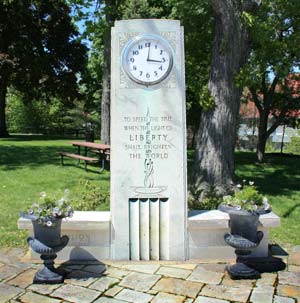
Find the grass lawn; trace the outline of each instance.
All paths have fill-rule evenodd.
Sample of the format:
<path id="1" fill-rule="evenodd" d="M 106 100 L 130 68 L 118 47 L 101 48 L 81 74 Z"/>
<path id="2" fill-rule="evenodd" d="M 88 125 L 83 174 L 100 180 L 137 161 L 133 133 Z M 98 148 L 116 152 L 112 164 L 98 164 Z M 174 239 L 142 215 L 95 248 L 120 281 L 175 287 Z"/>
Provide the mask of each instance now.
<path id="1" fill-rule="evenodd" d="M 44 191 L 47 193 L 52 194 L 69 189 L 72 196 L 78 189 L 78 184 L 79 180 L 88 180 L 100 186 L 104 189 L 108 190 L 109 186 L 109 172 L 105 170 L 103 174 L 99 174 L 99 167 L 87 166 L 92 171 L 86 172 L 83 168 L 83 163 L 79 169 L 75 164 L 77 160 L 66 158 L 64 161 L 66 165 L 61 167 L 59 152 L 63 150 L 72 152 L 76 152 L 76 148 L 67 143 L 71 140 L 61 139 L 48 139 L 42 136 L 29 136 L 22 135 L 18 136 L 13 136 L 7 139 L 0 139 L 0 243 L 0 247 L 7 246 L 22 246 L 26 245 L 26 233 L 17 229 L 17 222 L 20 210 L 24 210 L 31 204 L 38 199 L 40 192 Z"/>
<path id="2" fill-rule="evenodd" d="M 57 153 L 63 150 L 74 152 L 74 148 L 68 144 L 69 139 L 49 138 L 38 136 L 20 136 L 22 135 L 0 140 L 0 246 L 26 246 L 26 233 L 17 229 L 17 220 L 19 216 L 19 211 L 23 210 L 38 198 L 40 192 L 54 193 L 68 188 L 73 194 L 78 192 L 78 180 L 88 180 L 105 190 L 109 189 L 109 171 L 98 174 L 99 168 L 89 165 L 90 171 L 85 173 L 82 164 L 81 168 L 75 167 L 76 159 L 65 159 L 66 165 L 60 166 L 60 158 Z M 253 180 L 263 194 L 269 197 L 274 212 L 281 216 L 281 227 L 271 230 L 271 238 L 274 243 L 284 244 L 289 243 L 295 245 L 300 244 L 300 158 L 295 157 L 269 156 L 267 164 L 257 164 L 254 153 L 237 152 L 236 157 L 236 176 L 238 180 Z M 188 152 L 190 158 L 192 153 Z"/>
<path id="3" fill-rule="evenodd" d="M 254 180 L 256 185 L 262 194 L 266 195 L 269 199 L 274 212 L 281 217 L 281 226 L 270 230 L 270 239 L 275 243 L 283 244 L 288 243 L 294 245 L 300 245 L 300 161 L 300 157 L 295 156 L 291 157 L 285 155 L 275 154 L 268 155 L 266 163 L 262 164 L 256 163 L 255 153 L 249 153 L 241 152 L 236 154 L 236 176 L 241 180 Z"/>

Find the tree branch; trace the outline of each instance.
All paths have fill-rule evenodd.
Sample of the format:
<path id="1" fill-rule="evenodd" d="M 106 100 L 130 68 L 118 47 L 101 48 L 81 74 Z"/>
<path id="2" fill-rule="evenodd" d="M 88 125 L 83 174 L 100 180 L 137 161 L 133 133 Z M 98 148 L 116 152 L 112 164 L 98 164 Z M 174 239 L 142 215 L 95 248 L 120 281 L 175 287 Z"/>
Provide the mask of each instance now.
<path id="1" fill-rule="evenodd" d="M 267 109 L 271 109 L 270 108 L 273 104 L 273 100 L 276 87 L 277 84 L 279 79 L 276 75 L 275 78 L 274 78 L 272 83 L 268 91 L 267 92 L 267 98 L 265 100 L 265 106 Z"/>
<path id="2" fill-rule="evenodd" d="M 254 102 L 256 106 L 260 113 L 263 111 L 263 108 L 258 97 L 256 93 L 256 91 L 254 87 L 249 87 L 249 89 L 252 95 L 253 99 Z"/>
<path id="3" fill-rule="evenodd" d="M 282 110 L 279 115 L 276 119 L 276 120 L 272 126 L 268 129 L 266 133 L 266 137 L 269 137 L 281 123 L 284 119 L 286 115 L 287 111 L 287 107 L 286 109 Z"/>

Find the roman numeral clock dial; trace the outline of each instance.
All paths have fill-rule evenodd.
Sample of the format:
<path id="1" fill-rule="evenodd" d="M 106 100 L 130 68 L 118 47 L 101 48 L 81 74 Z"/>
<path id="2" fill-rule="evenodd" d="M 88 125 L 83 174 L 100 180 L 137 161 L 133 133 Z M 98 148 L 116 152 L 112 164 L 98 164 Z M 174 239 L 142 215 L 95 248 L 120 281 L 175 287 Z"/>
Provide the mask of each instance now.
<path id="1" fill-rule="evenodd" d="M 141 35 L 130 40 L 124 48 L 122 55 L 122 66 L 124 71 L 131 80 L 137 83 L 148 87 L 149 86 L 157 84 L 164 80 L 171 72 L 173 64 L 173 54 L 172 49 L 168 42 L 159 36 L 153 35 Z"/>

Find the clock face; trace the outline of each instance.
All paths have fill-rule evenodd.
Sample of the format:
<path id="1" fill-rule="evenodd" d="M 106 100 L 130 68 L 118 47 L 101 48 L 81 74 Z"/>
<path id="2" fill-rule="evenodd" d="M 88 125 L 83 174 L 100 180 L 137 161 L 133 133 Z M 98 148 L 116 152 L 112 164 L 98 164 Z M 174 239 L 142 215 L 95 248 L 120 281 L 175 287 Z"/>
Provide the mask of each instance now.
<path id="1" fill-rule="evenodd" d="M 123 51 L 122 60 L 122 65 L 124 70 L 131 80 L 135 81 L 136 83 L 148 86 L 159 83 L 163 80 L 170 74 L 173 64 L 172 50 L 168 42 L 159 36 L 153 35 L 142 35 L 137 37 L 136 37 L 128 42 Z"/>

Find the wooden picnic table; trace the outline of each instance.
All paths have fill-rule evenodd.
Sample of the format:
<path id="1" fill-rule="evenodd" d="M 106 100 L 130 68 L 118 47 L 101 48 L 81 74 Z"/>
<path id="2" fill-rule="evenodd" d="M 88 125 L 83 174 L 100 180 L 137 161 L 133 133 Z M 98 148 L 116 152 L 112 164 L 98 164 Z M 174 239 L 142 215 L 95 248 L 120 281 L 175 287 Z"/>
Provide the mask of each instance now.
<path id="1" fill-rule="evenodd" d="M 99 172 L 103 172 L 105 168 L 105 162 L 110 155 L 110 146 L 105 144 L 91 142 L 79 141 L 73 141 L 69 143 L 73 145 L 73 146 L 77 146 L 77 154 L 65 153 L 67 152 L 61 152 L 62 166 L 63 164 L 63 157 L 68 157 L 76 159 L 78 159 L 78 164 L 80 164 L 80 160 L 83 160 L 85 164 L 85 168 L 87 171 L 87 162 L 96 162 L 100 161 L 101 163 L 101 171 Z M 94 152 L 94 153 L 98 154 L 98 157 L 88 157 L 88 151 Z M 81 153 L 81 146 L 82 148 L 83 146 L 84 150 L 83 156 Z"/>

